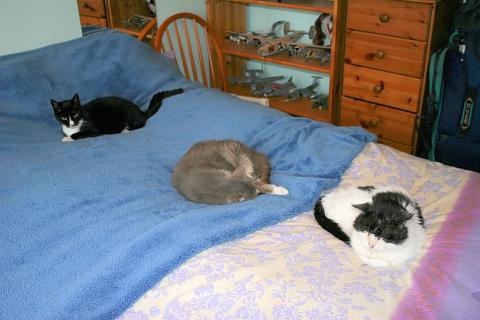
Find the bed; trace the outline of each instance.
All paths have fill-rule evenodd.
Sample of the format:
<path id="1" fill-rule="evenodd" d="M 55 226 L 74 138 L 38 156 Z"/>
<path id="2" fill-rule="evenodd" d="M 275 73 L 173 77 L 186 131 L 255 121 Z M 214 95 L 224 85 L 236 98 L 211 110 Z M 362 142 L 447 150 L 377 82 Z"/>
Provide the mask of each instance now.
<path id="1" fill-rule="evenodd" d="M 29 52 L 0 57 L 0 240 L 0 319 L 242 319 L 476 319 L 480 314 L 480 281 L 477 273 L 480 256 L 480 176 L 475 173 L 422 160 L 375 143 L 375 137 L 360 128 L 337 127 L 301 118 L 294 118 L 266 107 L 244 101 L 215 90 L 206 89 L 184 79 L 172 63 L 135 39 L 115 31 L 97 31 L 83 38 Z M 424 252 L 415 260 L 399 268 L 377 269 L 362 265 L 349 248 L 321 229 L 314 220 L 311 209 L 321 193 L 339 185 L 397 184 L 409 190 L 423 208 L 428 237 Z M 291 193 L 287 196 L 262 195 L 251 201 L 222 206 L 191 204 L 174 191 L 170 181 L 175 163 L 194 142 L 227 138 L 239 140 L 266 154 L 272 163 L 272 182 L 286 186 Z M 63 143 L 59 125 L 53 117 L 49 99 L 64 100 L 78 92 L 82 102 L 101 96 L 118 95 L 145 106 L 154 92 L 183 87 L 186 93 L 165 100 L 161 110 L 141 129 L 129 133 Z"/>

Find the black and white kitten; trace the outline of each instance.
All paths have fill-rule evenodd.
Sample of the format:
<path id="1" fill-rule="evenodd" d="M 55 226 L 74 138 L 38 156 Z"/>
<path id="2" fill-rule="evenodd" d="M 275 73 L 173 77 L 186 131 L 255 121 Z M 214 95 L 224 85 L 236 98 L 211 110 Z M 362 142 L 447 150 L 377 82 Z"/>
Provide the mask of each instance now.
<path id="1" fill-rule="evenodd" d="M 398 265 L 414 257 L 420 250 L 424 244 L 425 236 L 424 222 L 420 207 L 408 194 L 405 190 L 394 186 L 375 187 L 369 186 L 363 187 L 339 188 L 321 197 L 315 207 L 315 217 L 318 223 L 326 230 L 339 239 L 350 245 L 363 262 L 374 267 L 386 267 L 392 265 Z"/>
<path id="2" fill-rule="evenodd" d="M 78 94 L 75 94 L 72 99 L 61 101 L 56 101 L 52 99 L 51 102 L 55 117 L 62 124 L 62 130 L 65 136 L 61 141 L 69 141 L 108 134 L 115 134 L 144 127 L 148 118 L 154 115 L 159 109 L 162 103 L 163 99 L 182 93 L 184 89 L 174 89 L 176 90 L 165 91 L 157 93 L 151 99 L 148 109 L 144 112 L 135 104 L 123 98 L 114 96 L 95 99 L 82 106 Z"/>

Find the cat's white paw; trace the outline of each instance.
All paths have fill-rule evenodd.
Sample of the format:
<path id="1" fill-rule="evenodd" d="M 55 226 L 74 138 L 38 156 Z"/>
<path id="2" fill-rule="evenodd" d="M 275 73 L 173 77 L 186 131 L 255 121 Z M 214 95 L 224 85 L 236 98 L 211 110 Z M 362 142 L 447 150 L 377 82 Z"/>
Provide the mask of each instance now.
<path id="1" fill-rule="evenodd" d="M 69 136 L 65 136 L 62 140 L 62 142 L 66 142 L 75 141 Z"/>
<path id="2" fill-rule="evenodd" d="M 121 134 L 128 133 L 131 131 L 127 128 L 126 128 L 122 130 L 121 133 Z"/>
<path id="3" fill-rule="evenodd" d="M 288 195 L 289 193 L 288 189 L 285 188 L 281 186 L 277 186 L 273 185 L 272 191 L 271 194 L 278 195 Z"/>

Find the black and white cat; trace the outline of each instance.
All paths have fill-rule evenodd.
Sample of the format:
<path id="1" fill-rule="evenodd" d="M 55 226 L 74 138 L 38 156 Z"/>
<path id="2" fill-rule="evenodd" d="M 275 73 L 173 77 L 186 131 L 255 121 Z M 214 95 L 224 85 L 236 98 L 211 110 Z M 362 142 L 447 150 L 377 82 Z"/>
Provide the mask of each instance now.
<path id="1" fill-rule="evenodd" d="M 279 195 L 288 195 L 288 190 L 283 187 L 274 185 L 269 183 L 270 167 L 269 162 L 266 156 L 235 140 L 210 140 L 197 143 L 190 148 L 177 164 L 174 171 L 172 182 L 177 191 L 190 201 L 209 204 L 224 204 L 248 200 L 254 198 L 260 193 L 267 193 Z"/>
<path id="2" fill-rule="evenodd" d="M 419 206 L 404 189 L 394 186 L 385 186 L 379 187 L 368 186 L 364 187 L 339 188 L 321 197 L 315 207 L 315 217 L 318 223 L 326 230 L 339 239 L 350 245 L 363 262 L 374 267 L 386 267 L 392 265 L 398 265 L 415 257 L 422 247 L 425 240 L 425 233 L 424 220 Z"/>
<path id="3" fill-rule="evenodd" d="M 51 102 L 55 117 L 62 124 L 62 130 L 65 136 L 61 141 L 70 141 L 89 137 L 93 137 L 102 135 L 119 133 L 144 127 L 148 118 L 154 115 L 159 109 L 163 100 L 168 97 L 182 93 L 184 89 L 174 89 L 176 90 L 165 91 L 157 93 L 151 99 L 148 109 L 144 112 L 135 104 L 123 98 L 114 96 L 95 99 L 82 106 L 78 94 L 75 94 L 72 99 L 61 101 L 56 101 L 52 99 Z"/>

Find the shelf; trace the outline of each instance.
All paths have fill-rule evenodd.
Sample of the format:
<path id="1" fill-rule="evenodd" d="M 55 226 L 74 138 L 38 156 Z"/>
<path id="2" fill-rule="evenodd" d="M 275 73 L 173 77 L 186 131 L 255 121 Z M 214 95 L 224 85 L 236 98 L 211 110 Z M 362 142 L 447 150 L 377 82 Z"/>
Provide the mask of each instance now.
<path id="1" fill-rule="evenodd" d="M 300 98 L 294 101 L 284 102 L 285 97 L 269 97 L 270 107 L 288 113 L 292 115 L 304 117 L 309 118 L 320 121 L 330 122 L 330 117 L 329 113 L 327 109 L 314 109 L 311 107 L 312 101 L 308 99 L 304 98 Z M 229 92 L 234 93 L 239 95 L 248 96 L 254 97 L 250 92 L 247 87 L 233 85 L 229 85 Z"/>
<path id="2" fill-rule="evenodd" d="M 228 0 L 228 2 L 238 3 L 250 5 L 257 5 L 262 6 L 282 8 L 299 10 L 315 12 L 323 13 L 332 14 L 333 10 L 333 1 L 327 0 L 303 0 L 299 1 L 291 0 L 283 0 L 281 3 L 276 0 Z"/>
<path id="3" fill-rule="evenodd" d="M 330 65 L 321 66 L 319 61 L 313 60 L 306 60 L 301 55 L 297 56 L 290 56 L 287 51 L 267 57 L 263 57 L 257 53 L 257 48 L 253 46 L 240 43 L 239 44 L 224 38 L 222 46 L 224 54 L 250 59 L 277 64 L 326 74 L 330 74 Z"/>
<path id="4" fill-rule="evenodd" d="M 329 75 L 329 86 L 328 109 L 312 109 L 312 101 L 305 98 L 290 102 L 284 102 L 284 97 L 275 97 L 270 99 L 270 106 L 295 116 L 300 116 L 330 123 L 338 122 L 339 96 L 343 50 L 342 43 L 344 31 L 346 6 L 347 1 L 317 0 L 273 0 L 216 0 L 214 1 L 206 1 L 208 22 L 212 25 L 216 34 L 220 40 L 220 46 L 226 62 L 225 64 L 227 76 L 241 76 L 245 71 L 248 65 L 248 60 L 274 65 L 292 68 L 319 76 Z M 260 7 L 272 12 L 272 18 L 276 17 L 280 20 L 286 11 L 297 10 L 299 15 L 312 13 L 316 15 L 322 13 L 331 14 L 333 18 L 333 36 L 331 44 L 331 61 L 324 65 L 317 59 L 305 59 L 303 54 L 289 56 L 288 51 L 266 57 L 259 55 L 257 47 L 243 42 L 237 43 L 228 39 L 223 38 L 227 32 L 246 32 L 248 28 L 248 21 L 251 7 Z M 252 96 L 247 87 L 230 86 L 228 91 L 234 93 L 245 96 Z"/>

